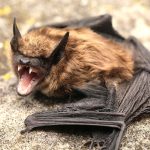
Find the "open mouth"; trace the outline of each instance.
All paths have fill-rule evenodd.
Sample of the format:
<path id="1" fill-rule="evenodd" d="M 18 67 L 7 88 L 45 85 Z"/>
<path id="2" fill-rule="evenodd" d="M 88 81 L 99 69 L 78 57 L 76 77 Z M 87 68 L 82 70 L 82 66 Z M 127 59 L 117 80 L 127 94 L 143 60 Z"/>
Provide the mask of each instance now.
<path id="1" fill-rule="evenodd" d="M 39 69 L 32 67 L 24 65 L 18 65 L 17 68 L 17 70 L 19 78 L 17 89 L 18 94 L 21 95 L 25 95 L 23 96 L 30 94 L 35 88 L 38 83 L 42 80 L 43 76 L 42 71 Z"/>

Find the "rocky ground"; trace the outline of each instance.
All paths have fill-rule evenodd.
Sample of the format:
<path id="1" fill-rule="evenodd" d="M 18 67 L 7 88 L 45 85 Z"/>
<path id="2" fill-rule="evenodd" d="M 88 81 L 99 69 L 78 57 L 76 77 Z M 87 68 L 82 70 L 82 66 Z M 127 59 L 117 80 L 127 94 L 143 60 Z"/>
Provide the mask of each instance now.
<path id="1" fill-rule="evenodd" d="M 13 74 L 10 72 L 9 61 L 10 60 L 6 61 L 6 57 L 9 53 L 9 42 L 12 36 L 12 25 L 13 17 L 17 18 L 18 25 L 23 35 L 31 26 L 37 26 L 54 22 L 61 22 L 59 21 L 78 19 L 90 16 L 94 16 L 106 13 L 110 13 L 113 17 L 113 21 L 114 25 L 118 31 L 126 37 L 130 35 L 134 35 L 143 42 L 146 47 L 150 49 L 150 4 L 149 0 L 128 0 L 124 1 L 116 0 L 108 0 L 107 2 L 103 0 L 74 0 L 76 1 L 66 0 L 62 1 L 58 0 L 23 0 L 25 1 L 17 0 L 9 0 L 11 1 L 0 0 L 0 119 L 0 149 L 5 150 L 21 150 L 19 149 L 28 150 L 59 150 L 77 150 L 84 149 L 77 145 L 82 145 L 87 139 L 87 137 L 83 137 L 79 135 L 73 135 L 58 133 L 53 131 L 47 132 L 42 131 L 38 132 L 35 131 L 31 133 L 23 135 L 19 133 L 24 127 L 23 122 L 27 115 L 38 111 L 50 109 L 51 107 L 50 105 L 46 106 L 38 101 L 33 97 L 29 97 L 23 98 L 16 95 L 14 87 L 14 81 Z M 123 139 L 121 149 L 124 150 L 150 150 L 150 118 L 146 118 L 136 122 L 129 127 Z"/>

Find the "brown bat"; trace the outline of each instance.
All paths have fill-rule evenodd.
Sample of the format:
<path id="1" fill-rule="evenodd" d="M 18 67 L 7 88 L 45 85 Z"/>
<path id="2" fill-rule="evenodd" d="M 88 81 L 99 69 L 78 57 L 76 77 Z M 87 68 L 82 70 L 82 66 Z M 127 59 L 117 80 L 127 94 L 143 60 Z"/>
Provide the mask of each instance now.
<path id="1" fill-rule="evenodd" d="M 56 110 L 49 112 L 36 113 L 28 117 L 25 121 L 27 127 L 25 131 L 29 131 L 36 127 L 53 126 L 59 126 L 61 125 L 99 127 L 96 132 L 92 131 L 94 137 L 92 141 L 86 144 L 90 144 L 90 150 L 97 144 L 100 149 L 118 150 L 122 136 L 127 125 L 137 117 L 144 113 L 149 113 L 150 109 L 150 101 L 149 86 L 150 80 L 149 76 L 150 68 L 149 52 L 134 38 L 125 39 L 114 30 L 111 23 L 111 18 L 108 14 L 103 16 L 90 18 L 79 21 L 66 22 L 58 24 L 54 24 L 30 30 L 26 35 L 21 36 L 14 19 L 13 30 L 13 37 L 11 41 L 12 57 L 14 70 L 18 78 L 17 92 L 21 95 L 27 95 L 36 90 L 38 90 L 48 96 L 57 97 L 63 97 L 67 95 L 71 96 L 72 102 L 65 104 L 60 110 Z M 73 94 L 77 94 L 80 98 L 77 101 Z"/>
<path id="2" fill-rule="evenodd" d="M 26 95 L 37 89 L 48 96 L 60 96 L 71 93 L 73 88 L 77 88 L 83 86 L 88 82 L 96 80 L 104 80 L 109 83 L 116 84 L 122 81 L 131 79 L 133 74 L 133 63 L 132 56 L 131 52 L 124 47 L 120 44 L 110 39 L 104 37 L 95 33 L 91 30 L 87 28 L 82 28 L 76 29 L 68 28 L 60 29 L 52 27 L 45 27 L 30 31 L 22 37 L 14 20 L 14 28 L 13 26 L 14 35 L 11 44 L 13 55 L 13 64 L 15 72 L 18 77 L 18 83 L 17 90 L 20 95 Z"/>

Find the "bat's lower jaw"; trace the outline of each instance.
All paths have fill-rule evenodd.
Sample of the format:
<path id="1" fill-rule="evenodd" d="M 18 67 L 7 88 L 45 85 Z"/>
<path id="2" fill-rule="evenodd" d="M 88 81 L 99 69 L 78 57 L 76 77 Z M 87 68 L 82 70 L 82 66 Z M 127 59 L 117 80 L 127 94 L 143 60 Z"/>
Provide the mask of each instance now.
<path id="1" fill-rule="evenodd" d="M 26 96 L 30 94 L 34 91 L 35 91 L 35 88 L 36 90 L 38 85 L 42 79 L 42 77 L 39 77 L 33 78 L 29 76 L 24 76 L 20 78 L 19 78 L 17 87 L 16 91 L 17 90 L 18 95 L 22 96 Z"/>
<path id="2" fill-rule="evenodd" d="M 16 91 L 17 89 L 17 94 L 21 96 L 26 96 L 30 94 L 35 90 L 36 86 L 36 84 L 34 85 L 29 85 L 26 87 L 22 87 L 19 82 L 17 87 Z"/>

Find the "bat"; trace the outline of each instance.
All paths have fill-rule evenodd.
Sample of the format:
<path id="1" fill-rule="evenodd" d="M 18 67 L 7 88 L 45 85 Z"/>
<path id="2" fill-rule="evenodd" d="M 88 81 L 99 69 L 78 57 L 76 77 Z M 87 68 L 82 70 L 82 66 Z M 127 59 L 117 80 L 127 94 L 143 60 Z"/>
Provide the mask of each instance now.
<path id="1" fill-rule="evenodd" d="M 61 97 L 68 94 L 72 101 L 64 105 L 61 109 L 47 112 L 36 113 L 27 117 L 25 121 L 26 128 L 23 132 L 31 130 L 38 127 L 53 126 L 63 126 L 68 125 L 76 127 L 80 126 L 99 127 L 93 134 L 93 140 L 86 143 L 91 150 L 96 144 L 99 149 L 106 149 L 115 150 L 119 149 L 121 139 L 126 128 L 134 119 L 143 114 L 150 112 L 149 76 L 150 68 L 149 52 L 136 38 L 132 37 L 126 39 L 123 37 L 113 28 L 110 15 L 101 15 L 103 16 L 94 17 L 77 21 L 73 21 L 50 25 L 32 29 L 24 36 L 22 37 L 14 19 L 13 30 L 13 37 L 11 41 L 13 68 L 18 78 L 18 83 L 17 90 L 19 95 L 27 95 L 35 90 L 39 90 L 48 96 Z M 76 99 L 75 92 L 80 98 Z"/>
<path id="2" fill-rule="evenodd" d="M 14 35 L 11 41 L 12 54 L 13 66 L 15 72 L 18 78 L 17 92 L 21 95 L 27 95 L 34 91 L 34 90 L 38 90 L 48 96 L 53 96 L 58 97 L 70 94 L 74 88 L 79 88 L 77 87 L 83 86 L 87 83 L 95 80 L 109 82 L 112 84 L 126 80 L 132 79 L 134 63 L 132 59 L 132 54 L 125 49 L 122 45 L 104 37 L 97 34 L 91 30 L 87 28 L 66 28 L 62 29 L 51 27 L 43 27 L 38 29 L 32 30 L 22 37 L 14 19 L 13 30 Z M 117 53 L 115 49 L 118 49 Z"/>

